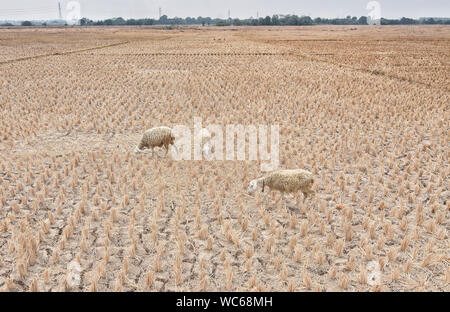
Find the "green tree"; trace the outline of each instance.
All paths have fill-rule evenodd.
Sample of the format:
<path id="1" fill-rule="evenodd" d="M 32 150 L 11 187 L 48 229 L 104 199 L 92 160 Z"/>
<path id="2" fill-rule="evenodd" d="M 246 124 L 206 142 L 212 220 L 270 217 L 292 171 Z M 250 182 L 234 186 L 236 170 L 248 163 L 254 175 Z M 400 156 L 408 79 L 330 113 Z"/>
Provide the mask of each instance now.
<path id="1" fill-rule="evenodd" d="M 407 18 L 403 17 L 400 19 L 400 23 L 404 25 L 416 24 L 416 21 L 410 18 Z"/>
<path id="2" fill-rule="evenodd" d="M 298 20 L 298 25 L 311 25 L 313 24 L 313 20 L 308 16 L 301 16 Z"/>
<path id="3" fill-rule="evenodd" d="M 159 23 L 165 25 L 163 24 L 168 24 L 168 19 L 167 15 L 162 15 L 159 20 Z"/>
<path id="4" fill-rule="evenodd" d="M 271 18 L 270 16 L 266 16 L 263 21 L 263 25 L 267 25 L 266 26 L 273 24 L 271 22 Z"/>
<path id="5" fill-rule="evenodd" d="M 229 23 L 225 20 L 218 19 L 216 22 L 216 26 L 220 26 L 221 27 L 225 26 L 229 26 Z"/>
<path id="6" fill-rule="evenodd" d="M 277 15 L 273 15 L 272 18 L 272 25 L 280 25 L 280 23 L 279 16 Z"/>
<path id="7" fill-rule="evenodd" d="M 367 22 L 367 18 L 366 16 L 362 16 L 358 19 L 357 24 L 361 25 L 365 25 L 369 24 Z"/>
<path id="8" fill-rule="evenodd" d="M 233 25 L 236 26 L 240 26 L 242 25 L 242 21 L 238 18 L 235 18 L 233 21 Z"/>
<path id="9" fill-rule="evenodd" d="M 117 17 L 119 18 L 115 18 L 113 21 L 113 24 L 116 25 L 126 25 L 126 21 L 121 17 Z"/>
<path id="10" fill-rule="evenodd" d="M 92 25 L 93 23 L 93 21 L 87 18 L 83 18 L 80 20 L 80 24 L 81 26 L 88 25 Z"/>

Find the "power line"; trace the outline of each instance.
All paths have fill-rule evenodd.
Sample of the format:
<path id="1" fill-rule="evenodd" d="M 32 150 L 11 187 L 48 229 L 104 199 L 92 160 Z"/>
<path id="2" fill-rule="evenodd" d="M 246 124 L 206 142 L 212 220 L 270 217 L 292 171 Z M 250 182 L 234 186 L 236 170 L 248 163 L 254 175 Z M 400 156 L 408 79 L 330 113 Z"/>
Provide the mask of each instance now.
<path id="1" fill-rule="evenodd" d="M 30 20 L 55 18 L 57 13 L 56 12 L 57 9 L 59 14 L 59 19 L 62 19 L 61 2 L 58 2 L 58 6 L 47 6 L 27 8 L 18 8 L 4 9 L 0 10 L 0 18 L 3 20 L 19 20 L 28 19 Z"/>
<path id="2" fill-rule="evenodd" d="M 56 14 L 55 13 L 53 9 L 53 12 L 45 12 L 29 14 L 12 14 L 4 15 L 0 14 L 0 18 L 3 20 L 7 20 L 24 19 L 54 19 Z"/>
<path id="3" fill-rule="evenodd" d="M 8 13 L 0 12 L 0 15 L 21 15 L 28 14 L 33 15 L 31 14 L 36 14 L 55 13 L 55 8 L 52 10 L 46 10 L 32 11 L 16 12 L 12 13 Z"/>
<path id="4" fill-rule="evenodd" d="M 62 3 L 58 2 L 58 7 L 59 17 L 60 21 L 62 19 L 61 4 Z"/>
<path id="5" fill-rule="evenodd" d="M 47 7 L 31 8 L 13 9 L 2 9 L 1 8 L 0 13 L 4 13 L 8 14 L 13 13 L 24 13 L 38 11 L 49 10 L 53 10 L 54 12 L 55 7 L 53 6 L 45 6 Z"/>
<path id="6" fill-rule="evenodd" d="M 42 18 L 45 16 L 54 16 L 56 10 L 55 6 L 40 6 L 42 7 L 20 8 L 0 9 L 0 16 L 3 19 L 15 19 L 26 18 L 30 19 L 37 18 Z"/>

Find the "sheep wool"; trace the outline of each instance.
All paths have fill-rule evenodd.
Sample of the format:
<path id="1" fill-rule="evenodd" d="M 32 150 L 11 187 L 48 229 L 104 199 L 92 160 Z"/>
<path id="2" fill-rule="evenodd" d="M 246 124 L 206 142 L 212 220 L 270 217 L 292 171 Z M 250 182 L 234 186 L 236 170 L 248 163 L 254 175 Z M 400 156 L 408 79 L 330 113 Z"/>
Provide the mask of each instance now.
<path id="1" fill-rule="evenodd" d="M 300 190 L 304 195 L 305 200 L 309 195 L 314 195 L 314 191 L 311 189 L 314 182 L 314 179 L 312 173 L 308 171 L 300 169 L 294 169 L 290 170 L 277 170 L 270 173 L 267 176 L 251 181 L 249 185 L 249 193 L 253 193 L 259 187 L 261 187 L 263 193 L 266 186 L 273 190 L 277 190 L 283 193 L 294 193 Z"/>
<path id="2" fill-rule="evenodd" d="M 141 152 L 142 150 L 147 148 L 152 150 L 153 153 L 153 148 L 158 147 L 164 147 L 168 153 L 169 145 L 174 145 L 175 137 L 172 132 L 172 129 L 168 127 L 157 127 L 148 130 L 144 133 L 140 142 L 136 149 L 136 152 Z"/>

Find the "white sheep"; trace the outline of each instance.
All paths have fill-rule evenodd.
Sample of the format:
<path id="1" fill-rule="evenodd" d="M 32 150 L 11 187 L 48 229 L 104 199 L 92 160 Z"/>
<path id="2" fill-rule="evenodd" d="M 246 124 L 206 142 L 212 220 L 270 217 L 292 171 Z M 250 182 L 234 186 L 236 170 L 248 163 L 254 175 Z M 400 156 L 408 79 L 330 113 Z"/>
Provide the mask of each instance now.
<path id="1" fill-rule="evenodd" d="M 166 156 L 170 145 L 172 145 L 176 148 L 175 143 L 175 137 L 171 128 L 167 127 L 157 127 L 148 130 L 144 133 L 141 139 L 139 144 L 134 151 L 138 153 L 142 151 L 147 148 L 152 150 L 152 154 L 155 147 L 164 147 L 166 150 Z"/>
<path id="2" fill-rule="evenodd" d="M 264 188 L 267 186 L 272 190 L 277 190 L 283 193 L 295 193 L 300 190 L 304 196 L 304 201 L 309 195 L 314 196 L 315 192 L 311 189 L 314 182 L 313 174 L 308 171 L 300 169 L 293 169 L 291 170 L 277 170 L 270 173 L 264 177 L 258 179 L 252 180 L 249 184 L 248 189 L 248 193 L 252 194 L 260 187 L 262 188 L 262 192 L 264 192 Z"/>

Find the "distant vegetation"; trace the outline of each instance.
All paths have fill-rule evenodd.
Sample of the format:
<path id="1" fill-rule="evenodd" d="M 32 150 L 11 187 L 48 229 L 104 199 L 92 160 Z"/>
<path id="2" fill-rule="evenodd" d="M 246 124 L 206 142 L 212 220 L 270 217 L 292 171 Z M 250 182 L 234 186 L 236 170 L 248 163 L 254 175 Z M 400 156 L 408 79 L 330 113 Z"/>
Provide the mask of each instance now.
<path id="1" fill-rule="evenodd" d="M 82 26 L 124 26 L 128 25 L 132 26 L 147 25 L 167 25 L 171 26 L 178 25 L 226 26 L 291 26 L 314 25 L 368 25 L 368 18 L 365 16 L 358 17 L 354 16 L 348 16 L 345 18 L 335 18 L 331 19 L 318 17 L 313 19 L 308 16 L 286 15 L 276 15 L 257 18 L 240 19 L 236 18 L 223 19 L 207 17 L 194 17 L 180 18 L 178 17 L 170 18 L 164 14 L 160 19 L 145 18 L 139 19 L 126 19 L 119 17 L 96 21 L 86 18 L 82 18 L 79 24 Z M 389 19 L 381 18 L 381 25 L 422 25 L 433 24 L 450 25 L 450 18 L 427 18 L 413 19 L 404 17 L 400 19 Z M 38 26 L 67 25 L 64 20 L 54 20 L 52 21 L 25 21 L 19 22 L 1 21 L 0 26 L 11 26 L 16 25 L 27 26 L 40 25 Z"/>
<path id="2" fill-rule="evenodd" d="M 124 19 L 120 17 L 110 19 L 95 21 L 85 18 L 80 19 L 80 25 L 91 25 L 95 26 L 106 25 L 116 26 L 129 25 L 196 25 L 237 26 L 284 26 L 307 25 L 368 25 L 367 16 L 356 17 L 348 16 L 345 18 L 336 18 L 332 19 L 322 18 L 317 18 L 313 19 L 308 16 L 286 15 L 276 15 L 257 18 L 241 19 L 222 19 L 207 17 L 168 18 L 165 14 L 159 19 Z M 381 18 L 381 25 L 401 25 L 424 24 L 450 24 L 450 19 L 435 19 L 431 18 L 418 20 L 404 17 L 400 19 L 389 19 Z"/>

